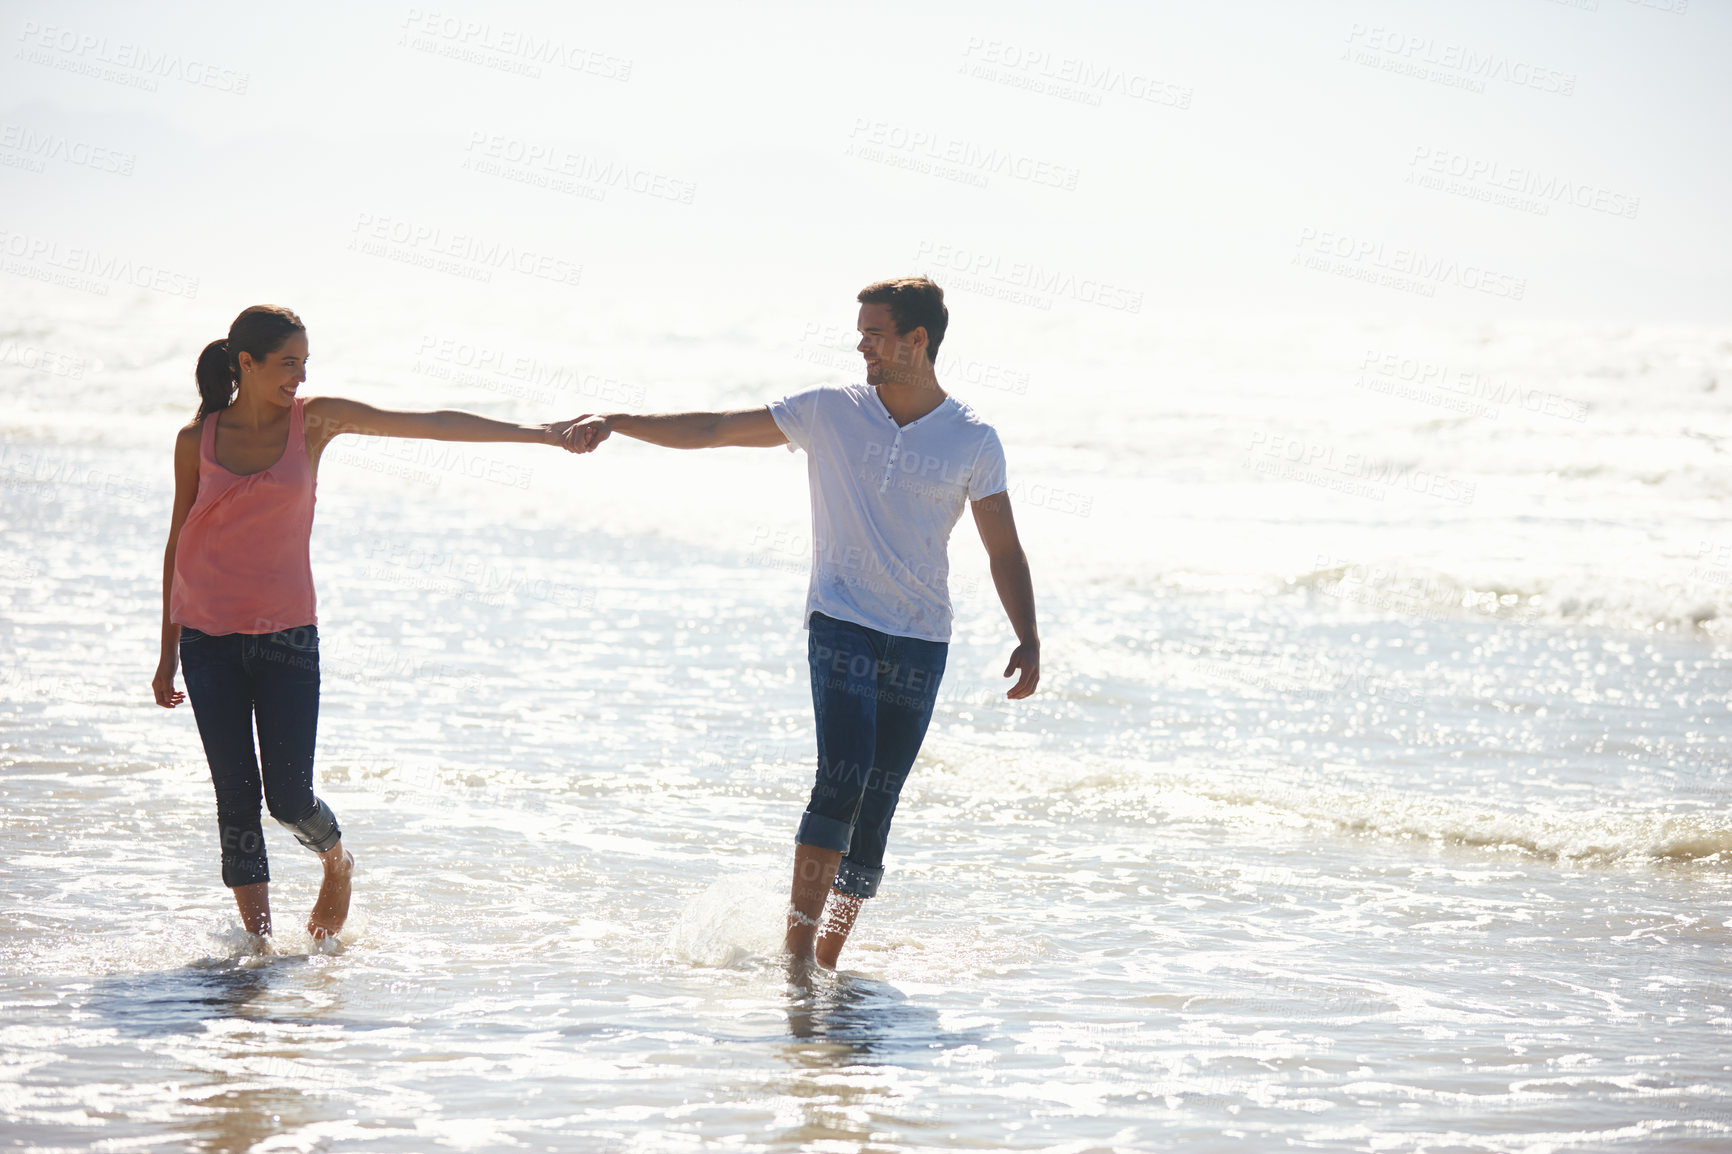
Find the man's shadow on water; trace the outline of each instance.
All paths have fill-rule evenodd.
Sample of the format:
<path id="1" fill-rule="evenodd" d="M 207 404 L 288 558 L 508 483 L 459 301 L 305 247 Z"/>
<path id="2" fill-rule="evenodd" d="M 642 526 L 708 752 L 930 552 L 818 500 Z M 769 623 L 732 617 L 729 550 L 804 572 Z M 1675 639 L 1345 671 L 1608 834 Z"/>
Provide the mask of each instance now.
<path id="1" fill-rule="evenodd" d="M 264 1021 L 276 1020 L 249 1012 L 250 1004 L 268 991 L 274 975 L 305 963 L 305 957 L 273 957 L 261 965 L 242 965 L 232 958 L 208 958 L 171 970 L 150 973 L 113 975 L 95 983 L 89 992 L 84 1008 L 103 1017 L 124 1034 L 143 1037 L 199 1032 L 206 1021 L 215 1018 L 241 1018 Z"/>
<path id="2" fill-rule="evenodd" d="M 941 1027 L 937 1010 L 913 1002 L 890 984 L 851 972 L 819 972 L 799 975 L 792 983 L 787 1009 L 789 1031 L 796 1043 L 793 1048 L 803 1065 L 842 1066 L 868 1061 L 892 1062 L 966 1045 L 981 1045 L 986 1039 L 980 1030 L 948 1031 Z"/>

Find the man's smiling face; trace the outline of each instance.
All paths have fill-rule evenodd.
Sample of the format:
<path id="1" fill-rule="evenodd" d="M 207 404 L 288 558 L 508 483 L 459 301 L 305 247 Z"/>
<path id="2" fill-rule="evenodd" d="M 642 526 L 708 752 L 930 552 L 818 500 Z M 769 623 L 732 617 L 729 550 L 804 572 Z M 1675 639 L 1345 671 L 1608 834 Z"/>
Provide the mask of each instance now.
<path id="1" fill-rule="evenodd" d="M 925 358 L 925 329 L 919 326 L 905 334 L 898 335 L 889 305 L 880 303 L 864 303 L 860 307 L 856 326 L 861 335 L 857 348 L 865 359 L 868 385 L 903 383 L 913 378 L 910 368 L 918 363 L 916 358 Z"/>

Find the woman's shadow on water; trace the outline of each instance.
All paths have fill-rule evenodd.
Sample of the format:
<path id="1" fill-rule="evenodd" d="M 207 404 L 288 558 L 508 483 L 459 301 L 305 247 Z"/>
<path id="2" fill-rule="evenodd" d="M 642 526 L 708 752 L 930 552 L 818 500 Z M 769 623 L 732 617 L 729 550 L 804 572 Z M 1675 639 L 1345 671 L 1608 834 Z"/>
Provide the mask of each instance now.
<path id="1" fill-rule="evenodd" d="M 866 1061 L 889 1062 L 966 1045 L 979 1045 L 986 1039 L 978 1030 L 948 1031 L 941 1027 L 937 1010 L 912 1002 L 892 985 L 863 975 L 845 972 L 808 971 L 791 974 L 787 1019 L 802 1064 L 847 1065 Z"/>
<path id="2" fill-rule="evenodd" d="M 171 970 L 149 973 L 113 975 L 94 984 L 84 1008 L 101 1015 L 122 1032 L 133 1036 L 152 1036 L 199 1032 L 203 1023 L 214 1018 L 272 1020 L 249 1011 L 250 1004 L 268 991 L 274 973 L 305 963 L 305 957 L 271 957 L 265 965 L 244 965 L 234 958 L 208 958 Z"/>

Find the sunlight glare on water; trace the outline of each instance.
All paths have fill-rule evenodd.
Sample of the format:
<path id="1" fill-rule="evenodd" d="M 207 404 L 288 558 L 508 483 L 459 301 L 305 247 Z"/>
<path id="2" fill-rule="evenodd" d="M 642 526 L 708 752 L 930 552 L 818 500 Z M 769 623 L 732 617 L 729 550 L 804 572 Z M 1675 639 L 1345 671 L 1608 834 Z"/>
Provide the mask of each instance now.
<path id="1" fill-rule="evenodd" d="M 1204 539 L 1184 506 L 1127 512 L 1106 451 L 1050 448 L 1033 478 L 1097 476 L 1088 518 L 1025 502 L 1024 533 L 1042 578 L 1048 673 L 1040 696 L 1013 706 L 997 676 L 1009 641 L 965 524 L 957 536 L 959 625 L 938 717 L 903 799 L 884 892 L 864 914 L 839 976 L 801 990 L 776 960 L 789 841 L 811 774 L 810 708 L 797 610 L 804 582 L 802 463 L 779 451 L 671 461 L 624 443 L 586 459 L 491 447 L 486 456 L 530 471 L 527 486 L 326 462 L 315 545 L 326 672 L 318 775 L 359 859 L 356 914 L 337 948 L 314 949 L 295 919 L 313 898 L 314 865 L 273 828 L 280 957 L 253 955 L 215 878 L 210 789 L 190 717 L 145 708 L 166 487 L 158 449 L 185 407 L 129 390 L 119 369 L 112 404 L 139 417 L 91 451 L 78 413 L 26 376 L 7 444 L 6 703 L 6 1109 L 15 1142 L 48 1150 L 90 1137 L 209 1148 L 489 1149 L 507 1145 L 673 1150 L 744 1134 L 747 1148 L 1104 1149 L 1175 1143 L 1232 1151 L 1251 1141 L 1493 1150 L 1722 1142 L 1728 1132 L 1723 951 L 1728 937 L 1724 640 L 1668 613 L 1701 593 L 1683 553 L 1643 589 L 1611 577 L 1573 608 L 1512 570 L 1513 604 L 1460 597 L 1484 579 L 1452 567 L 1447 525 L 1431 555 L 1382 551 L 1386 503 L 1337 500 L 1340 562 L 1232 568 L 1236 534 L 1279 540 L 1284 511 L 1261 496 L 1217 515 L 1216 548 L 1162 569 L 1164 532 Z M 1466 532 L 1482 542 L 1552 533 L 1561 556 L 1582 530 L 1486 507 Z M 997 413 L 1010 444 L 1081 444 L 1030 411 Z M 1153 524 L 1135 569 L 1104 542 L 1126 539 L 1127 516 Z M 1191 459 L 1231 475 L 1199 410 Z M 1526 456 L 1540 469 L 1560 432 L 1535 421 Z M 446 403 L 443 394 L 378 385 L 379 401 Z M 104 490 L 107 473 L 139 478 L 134 500 Z M 1409 435 L 1411 413 L 1387 409 L 1388 436 Z M 1164 400 L 1124 395 L 1128 423 Z M 743 514 L 734 489 L 766 500 Z"/>
<path id="2" fill-rule="evenodd" d="M 57 0 L 0 20 L 0 810 L 0 1147 L 22 1151 L 1035 1152 L 1342 1150 L 1474 1154 L 1732 1150 L 1732 743 L 1732 425 L 1724 247 L 1732 7 L 1707 3 L 1284 4 L 928 5 L 147 5 Z M 914 272 L 943 285 L 951 316 L 934 371 L 1000 432 L 1041 616 L 1041 690 L 1011 703 L 1002 673 L 1014 641 L 970 516 L 951 541 L 955 630 L 932 728 L 900 799 L 882 892 L 866 906 L 836 974 L 792 975 L 780 952 L 793 838 L 817 763 L 801 606 L 814 545 L 804 456 L 779 449 L 675 453 L 616 436 L 589 457 L 540 446 L 339 438 L 321 460 L 313 546 L 323 673 L 316 782 L 357 858 L 353 915 L 335 943 L 308 937 L 319 866 L 270 821 L 274 941 L 248 939 L 221 884 L 212 782 L 190 709 L 151 704 L 175 436 L 195 412 L 194 362 L 246 305 L 284 303 L 308 324 L 307 395 L 538 423 L 589 412 L 737 409 L 862 376 L 855 294 L 870 281 Z"/>

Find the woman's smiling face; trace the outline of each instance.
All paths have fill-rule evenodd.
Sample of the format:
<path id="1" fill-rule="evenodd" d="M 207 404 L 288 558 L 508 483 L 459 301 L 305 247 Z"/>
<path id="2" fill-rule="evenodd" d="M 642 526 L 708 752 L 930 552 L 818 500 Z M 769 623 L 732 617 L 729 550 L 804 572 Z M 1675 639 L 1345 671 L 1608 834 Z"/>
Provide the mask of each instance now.
<path id="1" fill-rule="evenodd" d="M 308 340 L 305 332 L 292 332 L 277 349 L 257 360 L 243 350 L 238 359 L 241 373 L 241 389 L 254 391 L 262 401 L 286 407 L 293 403 L 298 387 L 306 380 L 305 367 L 308 356 Z"/>

